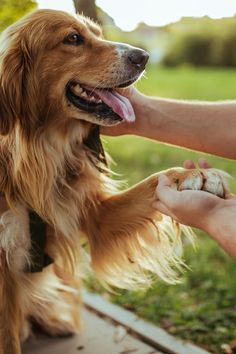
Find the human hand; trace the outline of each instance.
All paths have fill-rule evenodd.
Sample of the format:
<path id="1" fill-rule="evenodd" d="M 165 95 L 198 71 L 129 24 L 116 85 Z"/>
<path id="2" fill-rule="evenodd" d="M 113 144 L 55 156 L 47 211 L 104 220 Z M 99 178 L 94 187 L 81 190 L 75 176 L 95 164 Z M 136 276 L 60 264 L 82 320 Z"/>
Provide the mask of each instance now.
<path id="1" fill-rule="evenodd" d="M 156 191 L 157 200 L 154 202 L 153 206 L 163 213 L 171 217 L 178 222 L 190 226 L 196 227 L 206 232 L 232 257 L 236 260 L 236 227 L 234 222 L 236 214 L 236 196 L 231 194 L 226 195 L 225 200 L 214 195 L 204 191 L 196 191 L 189 190 L 177 191 L 171 188 L 170 181 L 164 174 L 159 177 L 159 182 Z M 210 167 L 206 160 L 202 160 L 199 164 L 202 169 L 205 165 L 205 168 Z M 191 168 L 195 167 L 192 161 L 186 161 L 184 165 L 186 167 Z"/>
<path id="2" fill-rule="evenodd" d="M 208 231 L 212 223 L 212 219 L 214 219 L 214 214 L 223 207 L 225 200 L 214 195 L 204 191 L 190 190 L 176 191 L 171 185 L 171 181 L 164 175 L 159 176 L 159 182 L 156 191 L 157 200 L 154 202 L 153 206 L 163 213 L 171 217 L 178 222 L 187 225 L 199 228 L 203 230 Z M 202 168 L 209 168 L 210 166 L 206 160 L 200 159 L 198 165 Z M 195 168 L 195 166 L 191 160 L 187 160 L 184 164 L 184 168 Z"/>

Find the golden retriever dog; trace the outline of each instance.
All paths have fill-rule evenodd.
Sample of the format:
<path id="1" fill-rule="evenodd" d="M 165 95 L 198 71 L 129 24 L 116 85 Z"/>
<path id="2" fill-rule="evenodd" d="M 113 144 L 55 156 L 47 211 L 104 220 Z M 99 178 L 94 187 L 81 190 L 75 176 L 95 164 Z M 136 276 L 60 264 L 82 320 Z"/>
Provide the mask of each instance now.
<path id="1" fill-rule="evenodd" d="M 81 16 L 75 17 L 63 12 L 50 10 L 38 10 L 21 19 L 2 33 L 0 40 L 0 189 L 1 196 L 0 215 L 0 354 L 20 354 L 21 342 L 29 336 L 33 322 L 52 335 L 64 335 L 76 332 L 79 327 L 78 307 L 80 303 L 78 275 L 80 271 L 80 262 L 86 252 L 90 254 L 92 267 L 99 279 L 105 283 L 123 288 L 148 287 L 154 274 L 169 282 L 175 282 L 181 263 L 175 251 L 181 242 L 179 229 L 151 207 L 158 180 L 158 174 L 153 175 L 130 189 L 119 192 L 110 178 L 105 156 L 99 136 L 99 125 L 112 126 L 126 120 L 132 122 L 135 118 L 130 102 L 121 95 L 122 88 L 133 84 L 144 71 L 148 56 L 145 51 L 123 44 L 104 40 L 100 28 L 90 20 Z M 223 197 L 226 189 L 224 180 L 219 172 L 212 170 L 200 171 L 177 168 L 165 171 L 178 189 L 202 189 Z"/>

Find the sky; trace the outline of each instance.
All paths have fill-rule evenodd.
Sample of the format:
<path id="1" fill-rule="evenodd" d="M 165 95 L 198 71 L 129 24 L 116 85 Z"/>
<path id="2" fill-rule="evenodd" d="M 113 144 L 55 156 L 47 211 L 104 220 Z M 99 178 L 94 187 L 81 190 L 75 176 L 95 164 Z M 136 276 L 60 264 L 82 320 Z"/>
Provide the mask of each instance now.
<path id="1" fill-rule="evenodd" d="M 97 5 L 107 12 L 115 21 L 116 25 L 122 29 L 128 31 L 133 30 L 139 22 L 144 22 L 153 26 L 162 26 L 172 22 L 178 21 L 181 17 L 186 16 L 200 17 L 206 15 L 212 18 L 232 17 L 236 12 L 236 0 L 96 0 Z M 58 9 L 74 13 L 73 0 L 37 0 L 40 8 L 47 8 Z"/>

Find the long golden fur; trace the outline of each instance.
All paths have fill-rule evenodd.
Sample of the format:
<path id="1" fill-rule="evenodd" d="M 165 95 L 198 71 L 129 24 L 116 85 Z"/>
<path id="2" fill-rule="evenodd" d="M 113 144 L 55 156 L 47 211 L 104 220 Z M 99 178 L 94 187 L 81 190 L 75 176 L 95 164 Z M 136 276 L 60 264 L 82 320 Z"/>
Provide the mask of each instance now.
<path id="1" fill-rule="evenodd" d="M 93 269 L 101 280 L 115 286 L 130 288 L 150 285 L 152 272 L 171 283 L 177 279 L 174 267 L 180 268 L 181 263 L 176 254 L 176 248 L 181 242 L 177 229 L 170 223 L 165 223 L 163 217 L 151 207 L 159 175 L 154 175 L 122 193 L 115 190 L 114 184 L 103 171 L 105 167 L 88 147 L 86 141 L 97 124 L 108 124 L 103 119 L 79 110 L 68 102 L 65 95 L 66 84 L 71 80 L 78 80 L 92 87 L 116 87 L 130 77 L 124 53 L 126 49 L 118 44 L 104 41 L 100 28 L 87 18 L 71 16 L 63 12 L 48 10 L 39 10 L 25 17 L 7 29 L 2 35 L 0 41 L 0 176 L 1 208 L 0 259 L 1 263 L 0 282 L 0 354 L 20 354 L 20 340 L 26 339 L 30 332 L 30 322 L 35 322 L 51 334 L 57 335 L 75 332 L 78 328 L 79 283 L 75 275 L 80 270 L 78 265 L 81 257 L 81 234 L 87 240 Z M 25 272 L 25 266 L 31 262 L 28 210 L 34 210 L 47 224 L 47 242 L 46 251 L 55 261 L 40 273 L 32 274 Z M 179 188 L 188 188 L 186 181 L 201 177 L 198 171 L 187 171 L 180 169 L 166 172 Z M 85 40 L 83 46 L 64 45 L 63 39 L 72 31 L 77 31 Z"/>

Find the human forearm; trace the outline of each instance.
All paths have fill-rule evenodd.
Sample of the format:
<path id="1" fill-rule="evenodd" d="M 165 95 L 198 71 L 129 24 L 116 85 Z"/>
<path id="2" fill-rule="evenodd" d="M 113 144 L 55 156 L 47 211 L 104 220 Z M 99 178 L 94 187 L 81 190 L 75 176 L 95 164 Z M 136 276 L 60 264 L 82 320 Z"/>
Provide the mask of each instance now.
<path id="1" fill-rule="evenodd" d="M 236 259 L 236 224 L 234 223 L 236 212 L 236 198 L 232 197 L 231 199 L 225 200 L 212 211 L 208 216 L 202 228 L 205 231 L 233 258 Z"/>
<path id="2" fill-rule="evenodd" d="M 136 123 L 129 126 L 129 133 L 146 137 L 167 143 L 221 156 L 234 159 L 236 158 L 236 102 L 230 102 L 214 103 L 173 100 L 158 98 L 152 98 L 142 95 L 133 95 L 131 98 L 137 118 Z"/>

